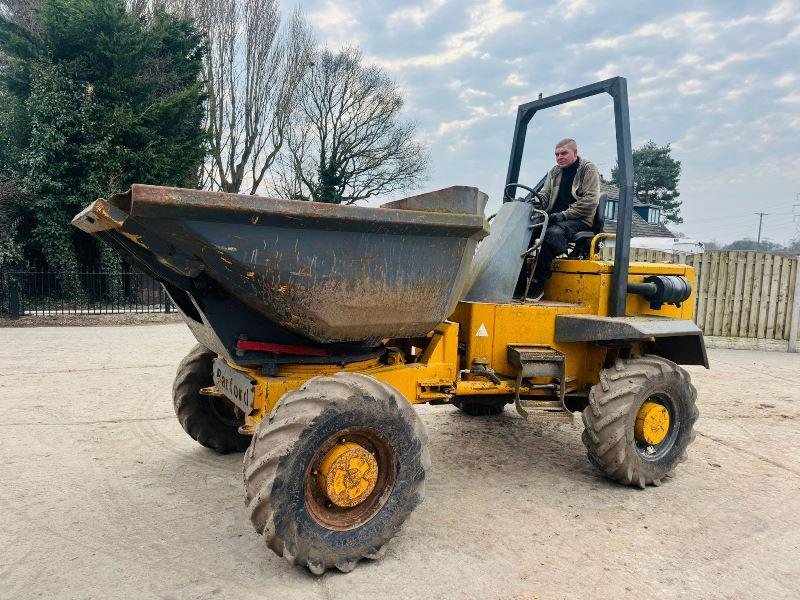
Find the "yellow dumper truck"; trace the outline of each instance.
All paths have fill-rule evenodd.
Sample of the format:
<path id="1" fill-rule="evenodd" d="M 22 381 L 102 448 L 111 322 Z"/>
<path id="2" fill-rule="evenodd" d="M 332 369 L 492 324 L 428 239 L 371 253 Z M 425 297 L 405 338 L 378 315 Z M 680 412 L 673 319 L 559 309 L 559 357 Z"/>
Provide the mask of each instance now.
<path id="1" fill-rule="evenodd" d="M 431 464 L 424 425 L 414 410 L 414 403 L 451 404 L 471 416 L 495 416 L 511 403 L 522 418 L 571 421 L 581 411 L 589 460 L 611 479 L 634 486 L 660 485 L 686 457 L 697 415 L 696 392 L 681 364 L 708 365 L 702 335 L 692 321 L 694 272 L 685 265 L 629 263 L 632 164 L 625 79 L 615 78 L 519 106 L 503 205 L 490 222 L 483 216 L 487 196 L 474 188 L 454 187 L 385 204 L 378 208 L 333 205 L 140 185 L 107 200 L 97 200 L 74 218 L 75 225 L 115 246 L 126 258 L 161 281 L 199 343 L 178 367 L 173 400 L 180 425 L 199 443 L 220 453 L 244 451 L 244 496 L 254 527 L 273 551 L 319 575 L 330 567 L 349 572 L 362 558 L 375 559 L 423 497 L 426 474 Z M 598 259 L 596 250 L 605 238 L 599 213 L 594 230 L 576 241 L 568 256 L 557 260 L 542 301 L 513 296 L 524 262 L 535 262 L 548 219 L 533 189 L 517 182 L 528 123 L 538 110 L 603 92 L 614 98 L 621 187 L 614 263 Z"/>

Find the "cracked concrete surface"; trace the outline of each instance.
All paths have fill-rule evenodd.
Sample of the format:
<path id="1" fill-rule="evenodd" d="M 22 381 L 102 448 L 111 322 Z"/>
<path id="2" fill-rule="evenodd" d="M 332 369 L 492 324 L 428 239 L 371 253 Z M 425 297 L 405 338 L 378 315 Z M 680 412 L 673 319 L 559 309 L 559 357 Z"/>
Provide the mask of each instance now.
<path id="1" fill-rule="evenodd" d="M 319 579 L 269 553 L 251 528 L 242 501 L 240 455 L 218 456 L 196 445 L 181 429 L 172 412 L 170 394 L 175 368 L 194 340 L 182 323 L 133 327 L 39 328 L 1 329 L 0 360 L 0 598 L 491 598 L 796 598 L 800 593 L 800 426 L 800 355 L 731 350 L 711 350 L 712 370 L 690 369 L 699 393 L 698 436 L 684 465 L 662 488 L 630 489 L 605 481 L 586 460 L 578 426 L 525 423 L 509 409 L 498 418 L 468 418 L 449 406 L 419 408 L 429 431 L 433 461 L 426 499 L 379 563 L 364 562 L 352 574 L 329 573 Z"/>

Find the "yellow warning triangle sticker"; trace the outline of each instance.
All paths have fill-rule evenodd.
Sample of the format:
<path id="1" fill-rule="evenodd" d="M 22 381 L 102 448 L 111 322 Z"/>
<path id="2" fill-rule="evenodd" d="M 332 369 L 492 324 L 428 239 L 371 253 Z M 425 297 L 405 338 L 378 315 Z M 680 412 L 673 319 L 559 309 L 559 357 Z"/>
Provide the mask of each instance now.
<path id="1" fill-rule="evenodd" d="M 482 323 L 476 333 L 476 337 L 488 337 L 488 332 L 484 324 Z"/>

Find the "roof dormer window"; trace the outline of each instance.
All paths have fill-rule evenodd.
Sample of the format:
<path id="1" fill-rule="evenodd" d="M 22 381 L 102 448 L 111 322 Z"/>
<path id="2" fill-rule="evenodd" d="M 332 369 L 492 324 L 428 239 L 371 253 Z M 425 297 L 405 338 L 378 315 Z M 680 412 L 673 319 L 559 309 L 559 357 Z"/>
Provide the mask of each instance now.
<path id="1" fill-rule="evenodd" d="M 617 217 L 618 201 L 613 199 L 607 198 L 606 200 L 604 214 L 604 219 L 610 221 L 616 221 Z"/>
<path id="2" fill-rule="evenodd" d="M 643 220 L 650 224 L 656 225 L 660 224 L 661 218 L 661 208 L 652 204 L 635 204 L 633 208 Z"/>

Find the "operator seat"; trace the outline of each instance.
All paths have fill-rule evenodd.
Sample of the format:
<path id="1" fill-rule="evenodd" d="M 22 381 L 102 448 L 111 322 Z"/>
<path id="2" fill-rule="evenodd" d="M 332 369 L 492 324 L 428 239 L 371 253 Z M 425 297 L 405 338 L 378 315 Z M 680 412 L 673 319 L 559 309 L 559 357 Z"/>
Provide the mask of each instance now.
<path id="1" fill-rule="evenodd" d="M 578 233 L 568 249 L 567 256 L 573 259 L 588 259 L 590 250 L 591 242 L 595 235 L 603 232 L 605 219 L 604 218 L 606 202 L 607 198 L 605 193 L 599 197 L 598 205 L 593 220 L 592 230 Z"/>

